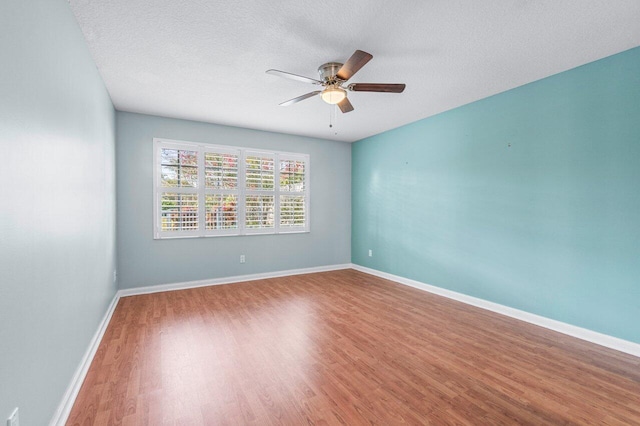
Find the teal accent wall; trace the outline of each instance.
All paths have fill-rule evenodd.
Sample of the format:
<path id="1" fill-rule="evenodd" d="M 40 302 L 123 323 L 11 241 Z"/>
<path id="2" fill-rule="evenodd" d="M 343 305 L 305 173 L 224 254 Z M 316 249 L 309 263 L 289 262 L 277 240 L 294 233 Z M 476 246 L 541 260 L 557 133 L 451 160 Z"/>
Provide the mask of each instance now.
<path id="1" fill-rule="evenodd" d="M 351 242 L 351 145 L 347 143 L 198 122 L 122 112 L 117 112 L 117 166 L 118 278 L 120 288 L 128 288 L 287 270 L 349 263 Z M 310 154 L 311 229 L 309 233 L 273 235 L 229 236 L 153 240 L 153 137 L 215 144 L 239 146 L 270 150 Z M 245 254 L 247 263 L 239 264 L 240 254 Z"/>
<path id="2" fill-rule="evenodd" d="M 354 143 L 352 154 L 352 262 L 356 264 L 427 283 L 638 343 L 640 343 L 640 47 L 589 64 Z"/>
<path id="3" fill-rule="evenodd" d="M 4 423 L 14 408 L 20 407 L 20 426 L 40 426 L 49 424 L 116 291 L 113 274 L 115 260 L 115 111 L 69 6 L 65 0 L 1 0 L 0 9 L 0 144 L 2 155 L 0 175 L 0 422 Z"/>

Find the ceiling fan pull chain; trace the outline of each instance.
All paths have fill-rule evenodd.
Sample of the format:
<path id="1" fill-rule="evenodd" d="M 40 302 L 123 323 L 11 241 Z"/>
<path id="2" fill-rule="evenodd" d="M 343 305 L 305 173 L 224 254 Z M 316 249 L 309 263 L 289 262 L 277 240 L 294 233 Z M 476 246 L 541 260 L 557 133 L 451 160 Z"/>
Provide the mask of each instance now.
<path id="1" fill-rule="evenodd" d="M 332 128 L 333 126 L 333 110 L 331 107 L 329 110 L 329 128 Z"/>

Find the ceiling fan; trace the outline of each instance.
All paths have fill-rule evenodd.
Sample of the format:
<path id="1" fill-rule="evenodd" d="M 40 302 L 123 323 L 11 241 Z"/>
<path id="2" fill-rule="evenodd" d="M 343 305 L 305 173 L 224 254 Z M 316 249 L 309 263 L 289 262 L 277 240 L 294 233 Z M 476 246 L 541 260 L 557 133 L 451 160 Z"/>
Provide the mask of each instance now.
<path id="1" fill-rule="evenodd" d="M 266 73 L 324 87 L 324 90 L 318 90 L 302 95 L 279 104 L 281 106 L 288 106 L 320 94 L 323 100 L 330 104 L 337 104 L 343 114 L 355 110 L 347 97 L 347 91 L 364 92 L 375 92 L 398 93 L 404 92 L 405 84 L 353 83 L 343 86 L 351 77 L 373 58 L 371 54 L 357 49 L 354 53 L 344 64 L 336 62 L 325 63 L 318 68 L 318 72 L 320 76 L 319 80 L 273 69 L 267 70 Z"/>

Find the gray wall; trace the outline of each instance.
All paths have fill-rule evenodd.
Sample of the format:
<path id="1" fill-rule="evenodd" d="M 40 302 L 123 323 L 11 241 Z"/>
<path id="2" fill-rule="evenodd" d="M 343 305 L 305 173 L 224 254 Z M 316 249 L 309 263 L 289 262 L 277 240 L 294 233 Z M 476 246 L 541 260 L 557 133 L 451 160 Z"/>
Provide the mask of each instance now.
<path id="1" fill-rule="evenodd" d="M 0 420 L 3 424 L 15 406 L 19 406 L 21 426 L 43 426 L 50 421 L 116 290 L 112 277 L 115 261 L 115 180 L 114 176 L 115 112 L 68 5 L 64 0 L 1 0 L 0 5 L 0 142 L 2 157 L 0 169 L 0 394 Z"/>
<path id="2" fill-rule="evenodd" d="M 248 274 L 346 263 L 350 263 L 350 192 L 351 146 L 346 143 L 251 130 L 247 129 L 121 112 L 117 112 L 117 162 L 118 278 L 120 288 L 126 288 L 225 277 Z M 311 232 L 302 234 L 237 236 L 188 239 L 153 240 L 153 235 L 152 146 L 154 137 L 310 154 L 311 170 Z M 239 264 L 239 254 L 246 254 L 246 264 Z"/>

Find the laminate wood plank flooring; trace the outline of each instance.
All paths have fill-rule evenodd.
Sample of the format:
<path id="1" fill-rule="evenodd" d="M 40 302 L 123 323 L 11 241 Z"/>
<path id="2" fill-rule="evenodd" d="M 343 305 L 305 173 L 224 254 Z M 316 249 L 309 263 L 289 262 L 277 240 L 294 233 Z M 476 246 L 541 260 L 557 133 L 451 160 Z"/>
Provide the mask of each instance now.
<path id="1" fill-rule="evenodd" d="M 118 304 L 72 410 L 67 425 L 263 425 L 528 424 L 533 425 L 590 424 L 611 425 L 640 424 L 640 359 L 504 316 L 353 270 L 343 270 L 120 298 Z"/>

